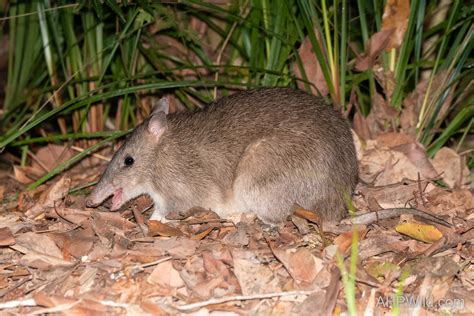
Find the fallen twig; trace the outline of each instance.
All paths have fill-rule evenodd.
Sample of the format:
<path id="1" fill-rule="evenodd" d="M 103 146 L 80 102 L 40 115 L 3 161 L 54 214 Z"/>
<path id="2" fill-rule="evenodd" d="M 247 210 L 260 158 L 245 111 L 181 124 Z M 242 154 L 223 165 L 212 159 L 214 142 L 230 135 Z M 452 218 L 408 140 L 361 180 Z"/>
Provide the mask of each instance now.
<path id="1" fill-rule="evenodd" d="M 451 227 L 451 224 L 435 216 L 417 209 L 411 208 L 390 208 L 386 209 L 383 209 L 379 211 L 371 212 L 355 216 L 351 218 L 347 218 L 342 221 L 343 224 L 352 224 L 365 225 L 373 223 L 379 220 L 394 218 L 399 216 L 403 214 L 412 214 L 433 222 L 447 227 Z"/>
<path id="2" fill-rule="evenodd" d="M 24 300 L 15 300 L 3 302 L 0 303 L 0 310 L 2 309 L 6 309 L 20 307 L 24 307 L 29 306 L 29 307 L 37 305 L 34 299 L 26 299 Z"/>
<path id="3" fill-rule="evenodd" d="M 302 290 L 303 291 L 298 291 L 280 292 L 261 294 L 232 296 L 219 298 L 211 299 L 204 301 L 193 303 L 192 304 L 178 305 L 172 306 L 176 309 L 182 311 L 187 311 L 206 306 L 224 303 L 232 301 L 239 301 L 261 299 L 265 299 L 277 297 L 290 296 L 305 295 L 309 295 L 317 291 L 313 290 L 306 291 Z"/>

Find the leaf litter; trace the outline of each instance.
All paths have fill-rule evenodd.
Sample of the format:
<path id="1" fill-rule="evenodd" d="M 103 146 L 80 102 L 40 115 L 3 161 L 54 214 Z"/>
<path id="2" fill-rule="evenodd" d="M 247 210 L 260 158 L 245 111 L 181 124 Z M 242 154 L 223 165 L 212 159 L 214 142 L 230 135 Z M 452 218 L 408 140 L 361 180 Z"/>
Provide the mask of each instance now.
<path id="1" fill-rule="evenodd" d="M 373 215 L 362 224 L 352 226 L 350 218 L 339 223 L 322 221 L 316 214 L 295 205 L 294 215 L 277 228 L 269 228 L 250 215 L 244 214 L 234 222 L 218 218 L 212 211 L 197 208 L 170 215 L 171 222 L 163 223 L 147 220 L 150 201 L 144 197 L 131 202 L 119 212 L 108 212 L 107 204 L 97 209 L 85 208 L 85 194 L 71 194 L 71 188 L 87 183 L 97 178 L 101 168 L 76 168 L 31 192 L 22 191 L 18 200 L 7 200 L 15 192 L 5 183 L 0 182 L 5 201 L 1 205 L 0 237 L 2 274 L 0 280 L 0 307 L 5 311 L 16 313 L 39 313 L 58 312 L 66 314 L 138 313 L 161 314 L 207 314 L 221 312 L 238 315 L 250 313 L 310 315 L 347 310 L 339 270 L 334 256 L 338 250 L 348 263 L 354 228 L 359 236 L 356 281 L 357 308 L 362 312 L 372 310 L 381 313 L 389 312 L 389 306 L 377 303 L 391 296 L 395 288 L 402 282 L 404 295 L 422 296 L 435 302 L 448 299 L 461 303 L 452 311 L 473 313 L 473 285 L 474 197 L 465 170 L 452 164 L 460 159 L 457 153 L 446 147 L 433 159 L 428 158 L 422 146 L 405 133 L 379 133 L 374 139 L 357 139 L 361 181 L 352 200 L 356 216 Z M 420 307 L 429 313 L 441 311 L 447 306 L 435 305 Z M 400 307 L 406 311 L 416 308 L 406 304 Z M 387 209 L 393 210 L 387 217 L 383 215 Z M 420 212 L 426 213 L 433 217 L 419 216 Z M 444 183 L 445 187 L 436 185 L 435 181 Z"/>

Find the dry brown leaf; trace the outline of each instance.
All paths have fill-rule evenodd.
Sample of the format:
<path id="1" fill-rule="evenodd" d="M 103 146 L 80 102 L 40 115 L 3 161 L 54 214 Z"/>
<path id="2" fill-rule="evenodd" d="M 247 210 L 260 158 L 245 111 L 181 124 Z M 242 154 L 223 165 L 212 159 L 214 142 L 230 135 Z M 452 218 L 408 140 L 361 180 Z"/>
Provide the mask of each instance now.
<path id="1" fill-rule="evenodd" d="M 447 250 L 462 244 L 467 240 L 474 238 L 474 231 L 471 227 L 467 234 L 462 234 L 448 230 L 444 230 L 442 238 L 438 239 L 437 241 L 433 242 L 431 246 L 422 253 L 426 256 L 432 256 L 437 253 Z M 468 236 L 470 234 L 473 236 Z"/>
<path id="2" fill-rule="evenodd" d="M 452 258 L 448 257 L 420 257 L 416 262 L 413 268 L 414 272 L 421 276 L 432 275 L 436 277 L 452 277 L 456 275 L 459 271 L 460 267 L 458 263 L 454 262 Z"/>
<path id="3" fill-rule="evenodd" d="M 382 146 L 384 146 L 390 148 L 395 148 L 402 145 L 409 144 L 415 142 L 413 138 L 408 135 L 401 133 L 397 133 L 392 132 L 388 133 L 382 133 L 380 134 L 376 137 L 377 145 Z"/>
<path id="4" fill-rule="evenodd" d="M 140 304 L 141 309 L 146 313 L 157 316 L 168 316 L 170 313 L 156 304 L 152 299 L 144 299 Z"/>
<path id="5" fill-rule="evenodd" d="M 435 169 L 431 163 L 428 157 L 424 148 L 418 143 L 415 142 L 395 147 L 392 149 L 402 153 L 413 163 L 420 173 L 425 179 L 436 179 L 439 174 Z"/>
<path id="6" fill-rule="evenodd" d="M 22 184 L 29 184 L 33 182 L 33 181 L 41 176 L 41 174 L 34 174 L 33 170 L 31 167 L 27 167 L 13 166 L 14 174 L 15 179 Z"/>
<path id="7" fill-rule="evenodd" d="M 166 261 L 159 264 L 154 268 L 152 272 L 148 277 L 147 281 L 153 284 L 157 284 L 167 286 L 174 288 L 178 288 L 184 286 L 184 283 L 178 271 L 174 269 L 173 265 L 171 261 Z"/>
<path id="8" fill-rule="evenodd" d="M 394 123 L 398 116 L 398 112 L 388 104 L 387 100 L 379 93 L 375 93 L 372 97 L 372 107 L 370 112 L 366 119 L 369 127 L 371 128 L 371 135 L 374 137 L 382 132 L 389 132 L 394 130 Z"/>
<path id="9" fill-rule="evenodd" d="M 376 33 L 371 37 L 366 45 L 364 54 L 356 58 L 355 69 L 362 72 L 372 68 L 377 58 L 382 51 L 386 50 L 388 46 L 391 42 L 391 37 L 395 30 L 393 29 L 386 29 Z"/>
<path id="10" fill-rule="evenodd" d="M 233 230 L 230 233 L 226 234 L 222 240 L 223 243 L 227 245 L 238 246 L 246 246 L 249 244 L 250 240 L 250 236 L 249 228 L 247 224 L 247 223 L 240 222 L 235 225 L 236 229 L 232 228 L 228 228 Z"/>
<path id="11" fill-rule="evenodd" d="M 303 218 L 292 215 L 291 218 L 291 220 L 293 223 L 297 228 L 300 234 L 303 235 L 307 234 L 309 231 L 309 227 L 308 222 L 304 219 Z"/>
<path id="12" fill-rule="evenodd" d="M 209 227 L 208 227 L 202 231 L 190 237 L 193 240 L 201 240 L 203 239 L 210 234 L 213 230 L 217 228 L 216 226 L 211 226 Z"/>
<path id="13" fill-rule="evenodd" d="M 390 37 L 390 39 L 385 49 L 387 52 L 392 49 L 400 47 L 403 41 L 406 32 L 410 10 L 409 0 L 388 0 L 385 5 L 384 12 L 382 19 L 382 31 L 387 30 L 394 30 Z"/>
<path id="14" fill-rule="evenodd" d="M 16 239 L 16 243 L 10 247 L 24 254 L 21 260 L 23 264 L 33 267 L 42 268 L 48 268 L 51 266 L 71 266 L 76 263 L 73 261 L 65 260 L 61 251 L 48 234 L 37 234 L 32 232 L 28 232 L 19 235 Z"/>
<path id="15" fill-rule="evenodd" d="M 198 255 L 194 255 L 186 261 L 183 267 L 180 271 L 180 275 L 189 290 L 192 291 L 192 295 L 200 299 L 207 299 L 216 296 L 217 293 L 225 293 L 225 283 L 222 276 L 218 275 L 210 275 L 206 274 L 202 257 Z"/>
<path id="16" fill-rule="evenodd" d="M 221 261 L 215 258 L 214 257 L 211 252 L 205 252 L 202 254 L 203 262 L 203 266 L 206 271 L 210 274 L 215 275 L 220 275 L 226 278 L 228 278 L 230 273 L 226 265 Z"/>
<path id="17" fill-rule="evenodd" d="M 418 123 L 421 106 L 423 101 L 420 97 L 422 86 L 426 91 L 426 80 L 419 83 L 418 84 L 414 91 L 413 91 L 406 96 L 403 101 L 403 107 L 401 113 L 400 119 L 400 123 L 401 131 L 415 139 L 417 130 L 416 127 Z"/>
<path id="18" fill-rule="evenodd" d="M 6 227 L 2 227 L 1 229 L 0 227 L 0 246 L 7 246 L 11 245 L 15 243 L 15 239 L 12 232 L 11 232 L 10 228 Z"/>
<path id="19" fill-rule="evenodd" d="M 279 249 L 271 246 L 272 251 L 278 259 L 286 268 L 295 281 L 310 284 L 314 281 L 317 274 L 322 268 L 322 260 L 314 256 L 309 250 L 305 248 L 293 249 Z"/>
<path id="20" fill-rule="evenodd" d="M 303 65 L 304 71 L 310 84 L 312 94 L 325 96 L 328 95 L 329 90 L 320 65 L 317 58 L 312 46 L 311 40 L 306 36 L 298 51 L 301 60 Z M 293 70 L 295 74 L 298 78 L 303 78 L 301 72 L 297 63 L 295 62 L 293 65 Z M 297 85 L 299 89 L 304 90 L 305 88 L 305 82 L 298 80 Z M 315 29 L 318 38 L 318 42 L 321 42 L 319 32 Z"/>
<path id="21" fill-rule="evenodd" d="M 308 249 L 304 248 L 300 248 L 290 256 L 290 268 L 292 276 L 297 280 L 302 281 L 308 283 L 312 283 L 315 279 L 318 274 L 323 268 L 323 260 L 313 255 Z"/>
<path id="22" fill-rule="evenodd" d="M 89 225 L 85 225 L 81 227 L 83 229 L 75 230 L 63 233 L 54 233 L 49 236 L 55 241 L 55 242 L 62 251 L 64 258 L 69 260 L 73 257 L 79 259 L 88 254 L 91 250 L 95 241 L 97 241 L 93 231 Z"/>
<path id="23" fill-rule="evenodd" d="M 13 234 L 17 234 L 20 230 L 31 227 L 31 223 L 28 223 L 24 221 L 20 218 L 21 213 L 17 212 L 8 212 L 4 213 L 0 213 L 0 227 L 8 227 Z"/>
<path id="24" fill-rule="evenodd" d="M 278 281 L 273 272 L 268 265 L 262 263 L 258 258 L 255 253 L 251 251 L 234 249 L 232 252 L 234 272 L 239 282 L 243 295 L 248 295 L 264 293 L 279 292 L 282 290 Z"/>
<path id="25" fill-rule="evenodd" d="M 84 299 L 79 299 L 69 298 L 58 295 L 48 295 L 42 291 L 35 293 L 34 298 L 35 302 L 40 306 L 52 307 L 63 307 L 58 310 L 61 310 L 69 315 L 95 315 L 106 314 L 107 310 L 108 310 L 107 306 L 101 304 L 92 300 Z"/>
<path id="26" fill-rule="evenodd" d="M 148 221 L 148 236 L 152 237 L 157 236 L 171 237 L 172 236 L 182 236 L 183 234 L 180 230 L 169 225 L 161 223 L 160 221 L 153 220 L 149 220 L 151 221 Z"/>
<path id="27" fill-rule="evenodd" d="M 230 292 L 235 292 L 240 293 L 240 287 L 239 283 L 234 274 L 230 270 L 228 266 L 222 261 L 218 259 L 210 252 L 204 252 L 202 256 L 203 258 L 203 265 L 205 270 L 209 275 L 219 277 L 222 279 L 222 283 L 220 285 L 221 288 L 225 288 Z"/>
<path id="28" fill-rule="evenodd" d="M 327 298 L 326 291 L 320 290 L 308 296 L 305 301 L 300 304 L 296 305 L 293 311 L 293 315 L 306 316 L 310 316 L 329 315 L 320 311 L 325 302 Z"/>
<path id="29" fill-rule="evenodd" d="M 425 151 L 422 146 L 414 141 L 407 135 L 392 133 L 384 133 L 379 135 L 375 141 L 371 140 L 367 141 L 363 156 L 359 163 L 360 177 L 364 182 L 371 183 L 377 186 L 384 186 L 404 182 L 411 180 L 417 181 L 420 174 L 422 179 L 430 179 L 437 178 L 438 174 L 427 157 Z"/>
<path id="30" fill-rule="evenodd" d="M 465 187 L 468 181 L 467 176 L 469 175 L 469 171 L 463 159 L 453 150 L 447 147 L 442 147 L 436 154 L 432 161 L 434 167 L 443 180 L 450 188 L 459 187 Z"/>
<path id="31" fill-rule="evenodd" d="M 305 209 L 301 207 L 297 207 L 294 211 L 294 215 L 298 216 L 316 224 L 321 225 L 322 220 L 321 219 L 315 212 L 308 210 Z"/>
<path id="32" fill-rule="evenodd" d="M 429 160 L 429 159 L 423 146 L 407 135 L 400 133 L 385 133 L 379 135 L 376 139 L 377 143 L 382 146 L 386 146 L 393 150 L 403 153 L 412 163 L 418 170 L 422 176 L 426 179 L 434 179 L 438 176 L 437 172 Z"/>
<path id="33" fill-rule="evenodd" d="M 383 89 L 383 91 L 387 100 L 391 100 L 394 91 L 397 85 L 396 78 L 395 80 L 395 75 L 392 71 L 388 70 L 388 71 L 382 67 L 375 66 L 374 68 L 373 66 L 373 71 L 375 78 Z"/>
<path id="34" fill-rule="evenodd" d="M 399 183 L 407 179 L 417 180 L 419 172 L 415 165 L 402 153 L 381 148 L 370 150 L 366 150 L 367 153 L 360 162 L 360 178 L 367 183 L 372 183 L 376 186 L 384 186 L 396 183 Z"/>
<path id="35" fill-rule="evenodd" d="M 41 148 L 34 154 L 33 159 L 31 166 L 35 171 L 36 173 L 41 175 L 45 173 L 50 171 L 60 164 L 68 160 L 74 155 L 74 151 L 66 146 L 53 144 L 49 144 L 46 146 Z"/>
<path id="36" fill-rule="evenodd" d="M 58 181 L 53 185 L 46 190 L 41 194 L 38 202 L 31 208 L 25 212 L 25 215 L 31 218 L 39 215 L 47 211 L 51 208 L 54 208 L 59 206 L 67 195 L 69 191 L 71 184 L 71 178 L 64 176 Z"/>
<path id="37" fill-rule="evenodd" d="M 357 111 L 354 116 L 353 123 L 353 127 L 358 136 L 364 140 L 368 140 L 373 138 L 372 132 L 368 122 L 367 118 L 362 115 L 359 111 Z"/>
<path id="38" fill-rule="evenodd" d="M 222 291 L 221 284 L 222 286 L 223 281 L 221 276 L 218 276 L 213 278 L 209 279 L 202 280 L 202 281 L 192 286 L 187 285 L 190 287 L 190 288 L 199 298 L 204 299 L 208 299 L 215 296 L 217 291 L 217 293 Z"/>
<path id="39" fill-rule="evenodd" d="M 377 234 L 379 235 L 369 237 L 359 242 L 359 253 L 358 257 L 361 261 L 378 255 L 390 251 L 395 252 L 399 252 L 404 251 L 408 246 L 409 248 L 409 243 L 405 241 L 402 241 L 400 236 L 393 235 L 387 234 Z"/>
<path id="40" fill-rule="evenodd" d="M 350 232 L 346 232 L 341 234 L 334 239 L 334 244 L 338 246 L 339 250 L 343 253 L 344 253 L 351 247 L 353 238 L 353 233 L 352 231 Z M 367 230 L 366 229 L 362 229 L 357 231 L 358 240 L 362 240 L 364 239 L 367 232 Z"/>
<path id="41" fill-rule="evenodd" d="M 132 241 L 125 236 L 125 231 L 136 226 L 137 225 L 121 217 L 121 214 L 108 212 L 100 212 L 94 211 L 91 220 L 85 223 L 84 225 L 90 225 L 91 228 L 100 240 L 103 245 L 113 245 L 115 251 L 117 251 L 116 255 L 118 256 L 131 247 Z"/>
<path id="42" fill-rule="evenodd" d="M 161 251 L 170 255 L 174 258 L 179 259 L 183 259 L 188 257 L 194 254 L 196 250 L 200 243 L 199 241 L 192 240 L 188 238 L 184 237 L 172 237 L 168 239 L 155 239 L 153 244 L 155 249 Z"/>
<path id="43" fill-rule="evenodd" d="M 375 199 L 379 203 L 382 208 L 397 208 L 406 207 L 407 202 L 413 201 L 415 197 L 420 195 L 419 191 L 421 187 L 421 193 L 424 193 L 427 187 L 429 182 L 426 180 L 421 180 L 419 183 L 414 181 L 410 182 L 405 181 L 405 182 L 389 185 L 377 187 L 370 187 L 362 186 L 359 190 L 366 200 L 370 201 L 371 199 Z"/>
<path id="44" fill-rule="evenodd" d="M 88 211 L 81 209 L 72 208 L 64 207 L 59 208 L 50 209 L 45 212 L 47 217 L 51 219 L 64 219 L 69 222 L 76 225 L 82 225 L 82 223 L 91 217 L 93 211 Z"/>
<path id="45" fill-rule="evenodd" d="M 318 290 L 309 296 L 300 304 L 295 305 L 292 311 L 292 315 L 305 316 L 321 316 L 333 314 L 334 308 L 336 304 L 338 294 L 340 291 L 340 270 L 333 265 L 327 265 L 318 274 L 316 283 L 318 283 L 318 287 L 325 290 Z M 326 279 L 321 283 L 325 286 L 319 285 L 321 279 Z"/>
<path id="46" fill-rule="evenodd" d="M 474 208 L 474 196 L 470 191 L 466 189 L 460 190 L 456 190 L 453 192 L 442 188 L 436 187 L 426 196 L 427 201 L 428 201 L 433 213 L 440 214 L 445 214 L 449 215 L 453 217 L 461 216 L 465 216 L 471 212 Z"/>
<path id="47" fill-rule="evenodd" d="M 118 229 L 122 231 L 128 230 L 136 227 L 136 224 L 124 218 L 120 213 L 116 212 L 104 212 L 94 211 L 92 214 L 93 220 L 97 225 L 101 225 L 103 228 L 114 229 Z"/>

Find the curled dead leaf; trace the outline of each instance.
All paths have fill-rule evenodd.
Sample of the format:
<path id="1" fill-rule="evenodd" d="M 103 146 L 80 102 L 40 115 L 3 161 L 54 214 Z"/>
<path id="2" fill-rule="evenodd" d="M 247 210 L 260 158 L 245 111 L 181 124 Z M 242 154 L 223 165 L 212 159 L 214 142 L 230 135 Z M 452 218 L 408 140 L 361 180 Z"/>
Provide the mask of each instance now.
<path id="1" fill-rule="evenodd" d="M 353 241 L 354 231 L 349 231 L 351 232 L 346 232 L 341 234 L 334 239 L 334 244 L 337 245 L 339 250 L 343 253 L 345 253 L 351 246 Z M 363 240 L 368 231 L 367 229 L 363 229 L 361 230 L 357 230 L 357 235 L 358 240 Z"/>
<path id="2" fill-rule="evenodd" d="M 359 56 L 356 58 L 355 69 L 362 72 L 372 68 L 377 58 L 382 51 L 386 50 L 391 42 L 391 36 L 396 30 L 392 28 L 389 28 L 376 33 L 371 37 L 366 45 L 364 54 Z"/>
<path id="3" fill-rule="evenodd" d="M 169 225 L 161 223 L 160 221 L 153 220 L 149 220 L 151 221 L 148 221 L 148 230 L 149 228 L 148 236 L 152 237 L 157 236 L 163 236 L 167 237 L 178 236 L 182 236 L 183 234 L 180 230 Z"/>
<path id="4" fill-rule="evenodd" d="M 296 216 L 303 218 L 307 220 L 316 224 L 321 225 L 322 220 L 321 219 L 315 212 L 308 210 L 305 209 L 301 207 L 297 207 L 293 212 Z"/>
<path id="5" fill-rule="evenodd" d="M 312 46 L 312 44 L 309 38 L 310 37 L 306 37 L 300 47 L 298 51 L 302 64 L 304 71 L 306 75 L 307 79 L 311 85 L 311 92 L 315 95 L 320 95 L 324 96 L 328 94 L 329 90 L 320 65 Z M 293 63 L 293 71 L 297 77 L 302 78 L 302 74 L 299 67 L 297 63 Z M 299 80 L 297 83 L 299 89 L 305 89 L 305 83 Z M 321 42 L 319 31 L 315 30 L 318 38 L 318 42 Z"/>
<path id="6" fill-rule="evenodd" d="M 11 232 L 10 228 L 6 227 L 2 227 L 1 229 L 0 227 L 0 246 L 7 246 L 11 245 L 15 243 L 15 239 L 12 232 Z"/>

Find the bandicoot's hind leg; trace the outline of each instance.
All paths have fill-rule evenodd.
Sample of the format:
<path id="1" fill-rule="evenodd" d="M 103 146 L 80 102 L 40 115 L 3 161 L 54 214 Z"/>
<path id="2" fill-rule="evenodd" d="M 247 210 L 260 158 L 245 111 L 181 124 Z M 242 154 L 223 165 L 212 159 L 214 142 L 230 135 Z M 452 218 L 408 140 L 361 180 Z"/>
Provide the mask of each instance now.
<path id="1" fill-rule="evenodd" d="M 277 137 L 264 138 L 248 146 L 243 155 L 236 170 L 233 186 L 236 203 L 243 211 L 254 212 L 264 222 L 268 224 L 276 224 L 284 220 L 291 213 L 294 202 L 312 211 L 324 197 L 325 189 L 320 187 L 328 177 L 324 170 L 319 173 L 314 166 L 321 162 L 313 161 L 312 148 L 294 148 L 290 145 L 282 146 Z"/>

